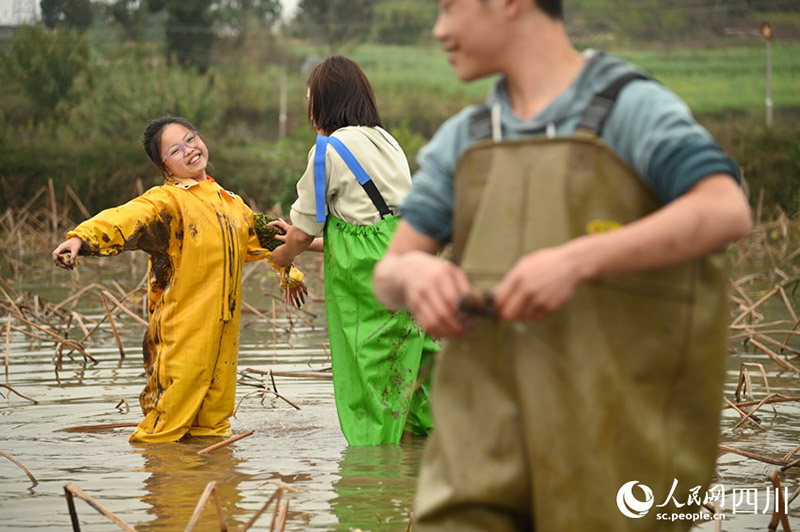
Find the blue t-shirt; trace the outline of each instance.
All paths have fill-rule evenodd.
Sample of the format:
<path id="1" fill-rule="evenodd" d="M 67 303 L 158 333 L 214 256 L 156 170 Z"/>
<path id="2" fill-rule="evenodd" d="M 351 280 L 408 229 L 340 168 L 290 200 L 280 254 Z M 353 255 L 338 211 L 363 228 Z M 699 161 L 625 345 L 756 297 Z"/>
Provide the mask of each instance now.
<path id="1" fill-rule="evenodd" d="M 717 173 L 726 173 L 739 180 L 739 169 L 704 128 L 697 123 L 687 105 L 672 92 L 653 80 L 635 80 L 624 87 L 605 123 L 601 138 L 642 177 L 664 204 L 680 196 L 699 180 Z M 471 105 L 449 119 L 442 125 L 428 144 L 419 151 L 418 160 L 420 168 L 414 177 L 412 188 L 401 207 L 401 216 L 417 231 L 445 243 L 451 239 L 453 210 L 453 178 L 457 164 L 463 153 L 473 141 L 469 134 L 470 119 L 481 107 Z M 572 135 L 589 100 L 620 75 L 636 68 L 614 56 L 590 52 L 585 67 L 573 83 L 536 116 L 526 121 L 521 120 L 513 113 L 504 77 L 499 79 L 488 96 L 487 105 L 500 105 L 500 120 L 503 139 L 512 139 L 543 135 L 549 130 L 560 136 Z"/>

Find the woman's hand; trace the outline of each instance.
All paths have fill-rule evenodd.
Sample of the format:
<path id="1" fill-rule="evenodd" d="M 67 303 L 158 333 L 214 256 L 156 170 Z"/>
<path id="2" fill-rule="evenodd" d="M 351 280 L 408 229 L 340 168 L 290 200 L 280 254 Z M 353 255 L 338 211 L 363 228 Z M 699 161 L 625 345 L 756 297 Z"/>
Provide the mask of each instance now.
<path id="1" fill-rule="evenodd" d="M 67 270 L 71 270 L 75 264 L 80 250 L 83 243 L 79 237 L 73 237 L 61 243 L 52 253 L 53 260 L 56 266 Z"/>
<path id="2" fill-rule="evenodd" d="M 295 306 L 299 309 L 305 302 L 305 297 L 308 293 L 307 287 L 304 281 L 302 281 L 293 288 L 290 288 L 285 291 L 285 299 L 287 303 Z"/>
<path id="3" fill-rule="evenodd" d="M 275 234 L 274 239 L 282 242 L 286 242 L 286 236 L 291 226 L 282 219 L 278 219 L 266 224 L 269 225 L 278 227 L 284 231 L 284 234 Z"/>

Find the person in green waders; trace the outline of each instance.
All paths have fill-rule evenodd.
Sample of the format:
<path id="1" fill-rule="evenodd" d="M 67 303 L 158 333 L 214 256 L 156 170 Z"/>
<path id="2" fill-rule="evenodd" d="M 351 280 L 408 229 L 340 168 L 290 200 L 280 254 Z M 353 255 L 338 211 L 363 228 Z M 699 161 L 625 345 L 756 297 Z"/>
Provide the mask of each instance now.
<path id="1" fill-rule="evenodd" d="M 441 0 L 434 32 L 463 82 L 500 73 L 485 105 L 470 106 L 444 123 L 419 156 L 420 169 L 400 211 L 402 219 L 386 255 L 374 269 L 377 298 L 392 309 L 408 308 L 427 332 L 447 339 L 437 361 L 433 403 L 435 430 L 428 440 L 415 503 L 415 531 L 568 531 L 688 530 L 702 507 L 715 464 L 725 363 L 729 309 L 724 246 L 751 230 L 750 208 L 740 185 L 739 171 L 677 96 L 627 63 L 599 52 L 578 53 L 568 39 L 559 0 Z M 453 262 L 435 255 L 452 241 Z"/>
<path id="2" fill-rule="evenodd" d="M 297 184 L 298 197 L 291 209 L 292 226 L 281 222 L 272 222 L 286 229 L 285 243 L 272 252 L 270 259 L 278 265 L 289 264 L 295 256 L 307 249 L 324 252 L 325 300 L 332 364 L 335 401 L 342 431 L 349 444 L 354 446 L 399 443 L 404 432 L 426 436 L 432 426 L 428 397 L 429 383 L 417 384 L 419 370 L 438 349 L 438 345 L 420 329 L 408 312 L 391 312 L 376 300 L 371 285 L 374 266 L 384 253 L 398 224 L 397 209 L 412 184 L 406 155 L 394 138 L 383 129 L 372 87 L 359 65 L 346 57 L 332 56 L 323 61 L 310 74 L 308 89 L 309 118 L 318 135 L 315 146 L 310 149 L 307 170 Z"/>

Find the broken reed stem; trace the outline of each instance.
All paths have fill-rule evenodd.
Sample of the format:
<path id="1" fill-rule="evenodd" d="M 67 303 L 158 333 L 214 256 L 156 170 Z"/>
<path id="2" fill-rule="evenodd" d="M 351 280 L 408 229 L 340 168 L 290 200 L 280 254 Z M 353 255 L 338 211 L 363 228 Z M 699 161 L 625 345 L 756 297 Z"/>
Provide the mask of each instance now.
<path id="1" fill-rule="evenodd" d="M 247 368 L 241 371 L 242 374 L 249 373 L 255 373 L 261 375 L 266 375 L 271 374 L 272 376 L 285 377 L 297 377 L 302 378 L 306 377 L 313 378 L 317 378 L 332 379 L 332 373 L 318 371 L 302 372 L 285 372 L 269 370 L 265 371 L 252 368 Z"/>
<path id="2" fill-rule="evenodd" d="M 298 489 L 276 480 L 266 480 L 268 481 L 261 482 L 255 485 L 258 487 L 270 484 L 274 485 L 282 489 L 296 493 L 302 492 Z"/>
<path id="3" fill-rule="evenodd" d="M 792 371 L 796 373 L 800 374 L 800 369 L 799 369 L 787 361 L 782 357 L 765 346 L 756 340 L 751 338 L 748 342 L 769 356 L 777 365 L 786 370 Z"/>
<path id="4" fill-rule="evenodd" d="M 75 528 L 77 523 L 77 513 L 75 512 L 74 503 L 72 502 L 71 495 L 74 495 L 82 499 L 103 515 L 107 517 L 127 532 L 136 532 L 135 529 L 124 522 L 83 491 L 75 484 L 71 482 L 64 487 L 70 509 L 74 530 L 79 530 L 79 528 Z"/>
<path id="5" fill-rule="evenodd" d="M 719 444 L 718 449 L 722 451 L 739 455 L 773 465 L 780 466 L 787 465 L 784 460 L 772 458 L 760 455 L 751 451 L 738 449 L 721 444 Z"/>
<path id="6" fill-rule="evenodd" d="M 800 445 L 799 445 L 796 447 L 790 452 L 786 455 L 783 457 L 784 461 L 788 461 L 791 457 L 799 451 L 800 451 Z"/>
<path id="7" fill-rule="evenodd" d="M 120 353 L 121 360 L 125 360 L 125 354 L 121 340 L 119 334 L 105 295 L 101 295 L 101 300 L 106 312 L 107 317 L 113 333 L 118 349 Z"/>
<path id="8" fill-rule="evenodd" d="M 726 397 L 724 397 L 724 400 L 741 415 L 743 420 L 747 420 L 763 431 L 766 431 L 766 429 L 753 419 L 749 417 L 749 415 L 738 407 Z"/>
<path id="9" fill-rule="evenodd" d="M 239 532 L 245 532 L 254 525 L 257 520 L 267 509 L 270 505 L 282 491 L 279 487 L 272 495 L 268 500 L 244 526 Z"/>
<path id="10" fill-rule="evenodd" d="M 745 417 L 741 418 L 738 423 L 734 427 L 735 430 L 737 428 L 746 421 L 753 418 L 752 417 L 766 402 L 774 394 L 768 394 L 765 398 L 756 405 L 751 411 L 747 412 Z"/>
<path id="11" fill-rule="evenodd" d="M 789 347 L 786 342 L 782 343 L 768 336 L 763 333 L 754 331 L 748 331 L 745 337 L 745 342 L 751 341 L 753 338 L 757 338 L 780 348 L 785 351 L 795 354 L 800 354 L 800 350 Z"/>
<path id="12" fill-rule="evenodd" d="M 791 532 L 790 526 L 787 513 L 787 506 L 782 493 L 779 471 L 775 470 L 768 474 L 768 479 L 771 481 L 777 497 L 775 510 L 768 526 L 768 530 L 776 530 L 779 523 L 781 524 L 784 531 L 787 532 Z"/>
<path id="13" fill-rule="evenodd" d="M 800 397 L 788 397 L 781 394 L 774 394 L 775 397 L 766 402 L 766 404 L 780 403 L 785 402 L 800 402 Z M 741 407 L 753 406 L 759 404 L 760 401 L 748 401 L 734 404 L 729 402 L 729 404 L 721 406 L 723 409 Z"/>
<path id="14" fill-rule="evenodd" d="M 14 313 L 16 318 L 34 328 L 50 336 L 60 342 L 65 344 L 81 353 L 86 358 L 87 358 L 97 365 L 97 360 L 87 353 L 83 347 L 78 343 L 66 339 L 28 320 L 21 315 Z"/>
<path id="15" fill-rule="evenodd" d="M 283 500 L 279 506 L 279 510 L 276 522 L 275 532 L 284 532 L 286 522 L 288 513 L 289 500 Z"/>
<path id="16" fill-rule="evenodd" d="M 787 336 L 784 342 L 784 344 L 788 345 L 789 339 L 790 341 L 792 335 L 800 326 L 800 319 L 798 319 L 794 324 L 791 329 L 791 331 Z"/>
<path id="17" fill-rule="evenodd" d="M 235 409 L 232 415 L 235 417 L 241 404 L 245 398 L 257 394 L 261 394 L 263 395 L 269 393 L 281 399 L 291 406 L 297 410 L 301 410 L 301 408 L 283 396 L 273 390 L 269 389 L 260 389 L 250 392 L 249 392 L 242 397 L 237 404 Z"/>
<path id="18" fill-rule="evenodd" d="M 760 299 L 755 303 L 751 305 L 740 314 L 730 325 L 733 326 L 737 325 L 737 324 L 754 311 L 762 304 L 777 293 L 780 289 L 781 285 L 776 286 Z"/>
<path id="19" fill-rule="evenodd" d="M 198 455 L 204 455 L 212 452 L 218 449 L 229 445 L 237 441 L 250 436 L 255 432 L 252 429 L 251 431 L 235 436 L 213 445 L 203 449 L 197 452 Z"/>
<path id="20" fill-rule="evenodd" d="M 279 328 L 283 329 L 287 333 L 291 332 L 290 329 L 284 326 L 277 323 L 277 321 L 265 315 L 265 314 L 246 302 L 242 300 L 243 309 L 244 309 L 257 315 L 261 319 L 271 324 L 273 328 Z"/>
<path id="21" fill-rule="evenodd" d="M 122 428 L 137 427 L 139 423 L 116 423 L 112 424 L 86 425 L 68 427 L 62 429 L 58 429 L 58 431 L 67 432 L 91 432 L 95 431 Z"/>
<path id="22" fill-rule="evenodd" d="M 278 515 L 280 510 L 280 504 L 282 500 L 283 490 L 279 489 L 276 494 L 276 504 L 272 519 L 270 528 L 270 532 L 274 532 L 277 520 Z"/>
<path id="23" fill-rule="evenodd" d="M 9 385 L 9 377 L 10 355 L 10 344 L 11 322 L 11 317 L 10 313 L 7 317 L 6 335 L 5 348 L 5 377 L 6 385 Z"/>
<path id="24" fill-rule="evenodd" d="M 221 532 L 227 532 L 227 526 L 225 522 L 224 515 L 222 508 L 221 501 L 219 495 L 219 490 L 215 489 L 213 490 L 215 506 L 218 520 L 219 527 Z"/>
<path id="25" fill-rule="evenodd" d="M 20 462 L 12 456 L 0 450 L 0 455 L 6 458 L 23 470 L 32 482 L 34 486 L 38 485 L 38 481 L 30 471 Z"/>
<path id="26" fill-rule="evenodd" d="M 19 392 L 10 386 L 6 384 L 0 384 L 0 388 L 1 387 L 5 388 L 17 395 L 36 404 L 39 404 L 39 401 L 30 397 L 27 396 Z"/>
<path id="27" fill-rule="evenodd" d="M 199 519 L 203 509 L 209 498 L 212 492 L 216 493 L 216 481 L 209 481 L 207 484 L 203 492 L 185 529 L 185 532 L 191 532 Z M 218 507 L 220 512 L 222 507 Z"/>
<path id="28" fill-rule="evenodd" d="M 149 323 L 138 315 L 129 309 L 122 303 L 112 294 L 108 290 L 104 290 L 100 293 L 106 297 L 115 304 L 117 308 L 118 308 L 142 325 L 149 328 Z M 127 299 L 127 295 L 124 297 Z"/>

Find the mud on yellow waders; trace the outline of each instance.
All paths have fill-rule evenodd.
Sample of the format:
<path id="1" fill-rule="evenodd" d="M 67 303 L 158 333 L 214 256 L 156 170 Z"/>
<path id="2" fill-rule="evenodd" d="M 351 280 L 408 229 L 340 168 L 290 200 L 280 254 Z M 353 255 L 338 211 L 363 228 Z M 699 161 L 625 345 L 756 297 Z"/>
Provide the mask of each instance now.
<path id="1" fill-rule="evenodd" d="M 433 405 L 436 428 L 429 440 L 417 494 L 415 530 L 581 532 L 689 529 L 692 520 L 673 523 L 656 520 L 656 512 L 699 512 L 698 506 L 656 508 L 669 494 L 675 478 L 679 482 L 673 498 L 685 506 L 690 489 L 700 485 L 702 498 L 715 464 L 726 346 L 728 314 L 726 260 L 722 252 L 673 267 L 606 278 L 581 286 L 567 305 L 543 322 L 520 324 L 477 318 L 469 336 L 446 343 L 437 363 Z M 605 113 L 590 105 L 574 137 L 477 142 L 464 153 L 455 174 L 454 250 L 456 259 L 477 288 L 491 290 L 520 257 L 535 250 L 558 245 L 587 233 L 591 227 L 630 223 L 661 206 L 639 177 L 598 138 Z M 623 516 L 616 503 L 618 489 L 633 480 L 652 489 L 654 506 L 642 519 Z M 640 502 L 646 498 L 638 489 L 632 493 Z"/>
<path id="2" fill-rule="evenodd" d="M 244 262 L 268 257 L 269 251 L 261 248 L 254 230 L 253 213 L 240 198 L 224 190 L 210 178 L 190 186 L 166 185 L 155 187 L 124 205 L 104 211 L 83 223 L 66 236 L 79 236 L 84 242 L 82 255 L 115 255 L 123 251 L 139 249 L 149 253 L 148 288 L 149 326 L 142 344 L 147 383 L 140 395 L 140 403 L 145 416 L 129 439 L 133 442 L 165 442 L 178 440 L 187 434 L 195 436 L 225 436 L 231 433 L 229 418 L 234 408 L 241 310 L 242 267 Z M 276 268 L 284 286 L 301 282 L 302 274 L 294 268 L 287 274 L 286 269 Z"/>
<path id="3" fill-rule="evenodd" d="M 375 185 L 352 154 L 338 138 L 318 135 L 315 156 L 315 187 L 317 194 L 317 221 L 326 221 L 324 228 L 325 301 L 331 353 L 335 402 L 342 432 L 351 446 L 399 443 L 404 431 L 426 436 L 432 425 L 428 400 L 429 384 L 427 380 L 417 387 L 418 372 L 438 349 L 436 343 L 422 332 L 408 312 L 391 312 L 377 301 L 372 290 L 372 274 L 376 263 L 384 254 L 396 229 L 398 218 L 392 215 Z M 328 142 L 334 147 L 354 174 L 381 214 L 381 221 L 371 226 L 353 225 L 325 213 L 325 155 Z"/>

